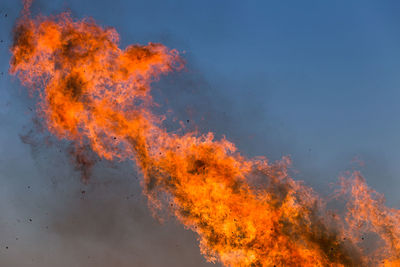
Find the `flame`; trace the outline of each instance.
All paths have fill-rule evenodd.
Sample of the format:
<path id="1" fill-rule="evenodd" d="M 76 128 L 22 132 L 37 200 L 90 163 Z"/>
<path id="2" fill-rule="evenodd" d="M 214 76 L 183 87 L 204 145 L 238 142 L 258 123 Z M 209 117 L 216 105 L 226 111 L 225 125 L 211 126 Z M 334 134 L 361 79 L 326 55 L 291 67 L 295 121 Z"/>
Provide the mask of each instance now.
<path id="1" fill-rule="evenodd" d="M 225 139 L 215 140 L 213 134 L 167 132 L 163 126 L 164 117 L 155 115 L 152 109 L 155 105 L 151 95 L 151 83 L 158 80 L 160 76 L 182 68 L 184 63 L 176 50 L 171 50 L 161 44 L 131 45 L 122 50 L 118 45 L 119 36 L 115 29 L 100 27 L 92 19 L 74 20 L 67 12 L 56 16 L 31 18 L 29 10 L 30 1 L 25 1 L 24 10 L 15 27 L 10 73 L 18 76 L 24 86 L 29 87 L 31 95 L 38 99 L 37 111 L 51 133 L 59 138 L 73 141 L 78 149 L 89 148 L 103 158 L 110 160 L 133 160 L 143 175 L 143 189 L 154 212 L 170 211 L 187 228 L 197 233 L 201 251 L 208 261 L 221 263 L 228 266 L 400 266 L 400 211 L 385 206 L 383 197 L 367 186 L 359 172 L 341 179 L 342 186 L 335 196 L 346 198 L 347 213 L 341 215 L 328 210 L 325 202 L 310 188 L 289 176 L 290 160 L 286 158 L 272 164 L 264 157 L 249 159 L 241 155 L 233 144 Z"/>

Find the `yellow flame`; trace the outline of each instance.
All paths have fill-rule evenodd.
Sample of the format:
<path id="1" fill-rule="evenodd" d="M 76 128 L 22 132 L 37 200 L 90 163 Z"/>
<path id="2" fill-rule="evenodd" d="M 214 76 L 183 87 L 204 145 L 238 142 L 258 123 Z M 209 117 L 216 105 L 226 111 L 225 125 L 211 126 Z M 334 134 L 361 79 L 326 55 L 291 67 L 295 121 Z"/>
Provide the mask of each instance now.
<path id="1" fill-rule="evenodd" d="M 112 28 L 101 28 L 92 19 L 74 20 L 66 13 L 50 17 L 30 18 L 29 11 L 30 1 L 26 1 L 22 18 L 16 24 L 10 71 L 18 76 L 22 82 L 38 100 L 38 113 L 44 120 L 50 132 L 60 138 L 71 140 L 79 147 L 88 146 L 101 157 L 108 159 L 132 159 L 142 172 L 144 190 L 154 211 L 166 210 L 174 214 L 181 223 L 198 234 L 201 252 L 210 262 L 219 262 L 228 266 L 400 266 L 400 210 L 385 208 L 383 198 L 367 186 L 359 173 L 342 180 L 343 186 L 338 195 L 346 197 L 348 213 L 342 216 L 326 210 L 325 204 L 310 188 L 291 178 L 288 173 L 289 159 L 271 164 L 265 158 L 247 159 L 238 153 L 234 144 L 224 139 L 216 140 L 211 132 L 203 135 L 195 133 L 180 134 L 167 132 L 162 125 L 163 117 L 155 115 L 152 111 L 153 102 L 150 92 L 150 85 L 162 75 L 182 67 L 183 61 L 176 50 L 171 50 L 160 44 L 132 45 L 123 50 L 118 47 L 119 34 Z M 366 248 L 362 235 L 374 235 L 376 249 Z"/>

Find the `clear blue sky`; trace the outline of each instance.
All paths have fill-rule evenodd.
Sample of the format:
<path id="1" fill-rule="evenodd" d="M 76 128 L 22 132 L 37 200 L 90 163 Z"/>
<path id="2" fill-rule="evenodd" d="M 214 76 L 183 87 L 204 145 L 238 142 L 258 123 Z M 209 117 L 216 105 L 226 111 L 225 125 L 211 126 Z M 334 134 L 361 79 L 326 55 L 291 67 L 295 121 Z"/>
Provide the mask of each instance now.
<path id="1" fill-rule="evenodd" d="M 101 25 L 115 27 L 120 34 L 122 47 L 132 43 L 161 42 L 182 52 L 188 63 L 186 73 L 161 81 L 156 87 L 174 100 L 178 116 L 185 117 L 185 110 L 193 108 L 206 117 L 206 121 L 195 121 L 204 130 L 214 130 L 236 143 L 241 151 L 249 156 L 264 155 L 274 160 L 286 155 L 292 155 L 295 170 L 299 171 L 297 178 L 304 180 L 321 192 L 329 192 L 328 184 L 335 181 L 341 172 L 356 168 L 351 162 L 356 157 L 366 162 L 364 167 L 357 167 L 364 173 L 368 183 L 386 196 L 391 206 L 400 207 L 400 163 L 400 120 L 400 75 L 400 2 L 363 0 L 351 1 L 222 1 L 112 0 L 57 0 L 51 1 L 37 0 L 33 6 L 34 13 L 48 14 L 68 9 L 78 18 L 91 16 Z M 39 227 L 55 251 L 62 248 L 75 257 L 70 246 L 77 241 L 72 237 L 63 237 L 59 230 L 49 233 L 44 231 L 43 225 L 14 227 L 16 219 L 26 220 L 24 203 L 48 208 L 48 212 L 62 214 L 69 201 L 74 202 L 81 185 L 72 181 L 63 189 L 54 189 L 46 175 L 58 172 L 43 163 L 45 155 L 52 155 L 51 149 L 43 149 L 36 154 L 18 138 L 28 124 L 31 116 L 27 107 L 32 104 L 17 81 L 7 75 L 12 26 L 21 7 L 19 1 L 3 0 L 0 4 L 0 71 L 5 73 L 0 76 L 0 178 L 4 204 L 0 205 L 4 212 L 0 216 L 0 228 L 16 235 L 22 231 L 28 235 L 24 248 L 35 260 L 32 266 L 47 266 L 46 256 L 37 256 L 43 252 L 30 249 Z M 154 240 L 143 247 L 156 250 L 162 262 L 171 266 L 183 266 L 192 260 L 199 266 L 207 266 L 198 253 L 194 237 L 176 226 L 158 226 L 154 222 L 155 234 L 149 227 L 128 240 L 122 249 L 124 257 L 112 254 L 109 260 L 123 258 L 121 267 L 134 260 L 125 255 L 134 242 L 140 250 L 147 234 Z M 103 189 L 90 188 L 95 196 L 111 199 L 110 190 L 122 190 L 120 184 Z M 139 253 L 143 259 L 142 266 L 157 266 L 158 261 L 154 260 L 148 250 Z M 37 176 L 42 188 L 25 195 L 25 186 Z M 105 243 L 90 251 L 93 258 L 112 247 L 107 238 Z M 139 228 L 153 220 L 145 208 L 138 208 L 146 219 L 136 222 Z M 45 205 L 55 194 L 59 194 L 62 205 L 52 204 L 50 208 Z M 178 232 L 183 237 L 176 239 L 184 245 L 173 249 L 169 248 Z M 6 263 L 19 266 L 9 249 Z M 94 232 L 85 242 L 79 241 L 82 247 L 96 239 Z M 5 246 L 0 239 L 0 264 Z M 180 255 L 187 260 L 182 262 L 169 259 Z M 46 211 L 37 216 L 46 224 Z M 14 247 L 22 246 L 10 234 Z M 128 220 L 129 212 L 124 210 L 122 220 Z M 157 241 L 159 236 L 167 243 Z M 124 223 L 125 231 L 131 231 Z M 110 238 L 115 242 L 121 242 L 116 238 Z M 15 200 L 15 195 L 23 194 Z"/>

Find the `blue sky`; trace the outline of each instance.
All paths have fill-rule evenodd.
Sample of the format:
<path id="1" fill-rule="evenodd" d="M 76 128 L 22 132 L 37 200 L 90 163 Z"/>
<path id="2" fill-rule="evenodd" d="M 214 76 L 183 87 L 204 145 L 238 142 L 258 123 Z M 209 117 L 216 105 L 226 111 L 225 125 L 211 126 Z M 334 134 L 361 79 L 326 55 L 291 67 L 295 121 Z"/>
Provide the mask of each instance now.
<path id="1" fill-rule="evenodd" d="M 164 79 L 155 87 L 176 100 L 177 116 L 184 118 L 188 107 L 198 109 L 198 113 L 206 116 L 206 121 L 195 121 L 204 131 L 213 130 L 234 142 L 244 154 L 251 156 L 264 155 L 274 160 L 286 155 L 291 155 L 295 169 L 299 171 L 297 176 L 321 192 L 329 192 L 329 185 L 344 171 L 356 168 L 363 172 L 368 183 L 386 196 L 390 205 L 399 207 L 400 141 L 399 105 L 400 95 L 400 22 L 398 1 L 220 1 L 112 0 L 75 0 L 51 1 L 37 0 L 33 6 L 34 13 L 48 14 L 68 9 L 78 18 L 91 16 L 101 25 L 115 27 L 120 34 L 122 47 L 132 43 L 161 42 L 182 52 L 187 62 L 185 73 Z M 44 163 L 45 155 L 52 155 L 51 149 L 43 148 L 36 154 L 20 140 L 19 134 L 29 127 L 31 115 L 26 107 L 33 105 L 16 79 L 8 76 L 9 47 L 11 43 L 11 29 L 21 7 L 20 1 L 7 0 L 0 2 L 0 69 L 4 74 L 0 76 L 0 177 L 4 202 L 0 226 L 8 232 L 27 233 L 25 250 L 37 261 L 30 266 L 46 266 L 46 257 L 30 249 L 30 245 L 40 231 L 32 226 L 13 227 L 16 218 L 25 216 L 27 202 L 36 207 L 41 205 L 58 214 L 62 214 L 70 200 L 74 203 L 74 193 L 81 189 L 78 174 L 62 189 L 53 189 L 48 175 L 58 171 Z M 164 228 L 154 223 L 155 233 L 147 232 L 156 242 L 159 235 L 167 242 L 154 248 L 163 260 L 180 255 L 187 258 L 185 263 L 171 260 L 171 266 L 183 266 L 193 259 L 198 266 L 207 265 L 198 254 L 195 237 L 174 225 Z M 56 231 L 46 235 L 49 245 L 57 244 L 60 249 L 70 246 L 71 238 L 66 239 Z M 121 182 L 106 189 L 90 188 L 96 196 L 109 200 L 111 190 L 121 190 Z M 179 241 L 189 247 L 171 251 L 169 245 L 178 233 L 183 236 Z M 138 207 L 146 219 L 136 222 L 139 228 L 153 220 L 145 208 Z M 26 185 L 36 178 L 41 188 L 25 195 Z M 151 253 L 143 257 L 143 266 L 158 266 Z M 59 195 L 61 204 L 45 205 L 55 194 Z M 20 264 L 13 255 L 8 255 L 7 262 L 11 267 Z M 90 251 L 95 256 L 108 246 L 104 244 Z M 351 162 L 356 157 L 364 161 L 366 166 L 359 167 Z M 146 234 L 138 234 L 133 242 L 144 242 Z M 124 266 L 133 259 L 124 256 L 120 263 Z M 127 241 L 122 250 L 127 254 L 131 245 Z M 131 204 L 136 207 L 146 202 L 142 199 Z M 45 223 L 45 212 L 38 217 Z M 139 192 L 131 180 L 129 185 Z M 65 176 L 70 176 L 71 171 L 65 171 Z M 118 259 L 118 253 L 109 258 Z"/>

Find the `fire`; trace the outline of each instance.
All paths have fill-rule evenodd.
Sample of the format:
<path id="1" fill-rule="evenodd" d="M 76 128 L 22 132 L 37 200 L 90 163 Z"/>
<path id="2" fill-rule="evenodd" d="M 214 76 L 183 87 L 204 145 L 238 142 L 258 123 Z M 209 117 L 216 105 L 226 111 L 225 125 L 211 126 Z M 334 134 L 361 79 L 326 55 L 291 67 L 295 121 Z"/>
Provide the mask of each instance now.
<path id="1" fill-rule="evenodd" d="M 215 140 L 213 134 L 167 132 L 163 126 L 164 117 L 155 115 L 152 109 L 155 104 L 151 95 L 151 83 L 158 80 L 160 76 L 182 68 L 184 62 L 177 51 L 169 49 L 161 44 L 131 45 L 124 49 L 118 47 L 119 36 L 115 29 L 99 27 L 92 19 L 74 20 L 67 12 L 56 16 L 31 18 L 29 11 L 30 1 L 26 1 L 23 13 L 15 28 L 10 73 L 18 76 L 24 86 L 30 88 L 30 93 L 38 99 L 37 111 L 51 133 L 62 139 L 72 140 L 78 149 L 89 148 L 103 158 L 110 160 L 133 160 L 143 175 L 143 189 L 154 212 L 169 211 L 187 228 L 197 233 L 201 251 L 208 261 L 221 263 L 228 266 L 400 266 L 400 210 L 385 207 L 383 197 L 367 186 L 359 172 L 342 179 L 342 189 L 337 192 L 337 197 L 346 198 L 347 213 L 340 215 L 328 210 L 324 201 L 310 188 L 289 176 L 290 159 L 286 158 L 272 164 L 265 158 L 248 159 L 241 155 L 233 144 L 225 139 Z"/>

